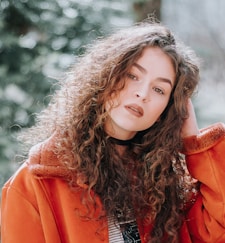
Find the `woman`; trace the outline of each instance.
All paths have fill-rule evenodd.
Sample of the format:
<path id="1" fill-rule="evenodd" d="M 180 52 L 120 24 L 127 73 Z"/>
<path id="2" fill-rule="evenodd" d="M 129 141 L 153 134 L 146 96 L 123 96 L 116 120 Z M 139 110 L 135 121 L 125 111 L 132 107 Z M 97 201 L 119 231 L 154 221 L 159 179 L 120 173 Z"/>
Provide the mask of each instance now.
<path id="1" fill-rule="evenodd" d="M 199 132 L 190 98 L 198 84 L 199 76 L 198 62 L 193 52 L 176 40 L 170 31 L 162 25 L 146 21 L 116 33 L 98 42 L 87 50 L 85 55 L 81 57 L 71 69 L 67 77 L 61 84 L 61 89 L 57 91 L 47 109 L 39 115 L 37 124 L 25 137 L 26 141 L 36 145 L 31 149 L 27 160 L 5 185 L 2 194 L 2 242 L 45 242 L 49 243 L 126 242 L 225 242 L 224 196 L 225 192 L 221 185 L 225 182 L 225 167 L 222 152 L 225 147 L 225 129 L 223 124 L 217 124 Z M 186 171 L 186 162 L 191 175 Z"/>

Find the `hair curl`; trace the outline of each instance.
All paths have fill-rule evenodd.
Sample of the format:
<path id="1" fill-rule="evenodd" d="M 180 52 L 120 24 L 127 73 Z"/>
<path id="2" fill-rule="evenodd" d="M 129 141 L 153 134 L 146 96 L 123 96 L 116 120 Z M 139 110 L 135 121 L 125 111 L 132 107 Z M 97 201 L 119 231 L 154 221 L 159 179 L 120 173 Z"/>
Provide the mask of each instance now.
<path id="1" fill-rule="evenodd" d="M 153 229 L 149 236 L 152 242 L 161 242 L 162 238 L 167 235 L 168 242 L 178 242 L 178 230 L 181 224 L 181 213 L 182 201 L 179 195 L 183 194 L 183 188 L 178 186 L 185 175 L 182 159 L 179 152 L 182 148 L 181 127 L 188 115 L 186 105 L 187 99 L 193 94 L 199 79 L 198 61 L 194 53 L 175 38 L 167 28 L 158 23 L 146 21 L 117 32 L 103 39 L 96 40 L 94 44 L 87 48 L 85 55 L 78 57 L 75 63 L 68 72 L 66 79 L 60 82 L 61 87 L 54 95 L 49 105 L 38 117 L 37 125 L 30 130 L 27 139 L 33 143 L 44 139 L 56 132 L 58 139 L 56 143 L 57 151 L 61 156 L 63 162 L 72 173 L 82 175 L 88 185 L 86 196 L 93 190 L 99 196 L 103 204 L 106 215 L 115 215 L 122 211 L 125 218 L 130 217 L 130 209 L 134 208 L 135 216 L 155 223 Z M 104 105 L 109 96 L 123 88 L 122 80 L 133 63 L 142 53 L 145 48 L 155 46 L 161 48 L 165 54 L 169 56 L 173 62 L 176 73 L 176 81 L 168 105 L 162 114 L 161 119 L 148 129 L 137 133 L 136 142 L 127 149 L 125 156 L 121 157 L 113 144 L 104 131 L 104 123 L 107 116 Z M 184 183 L 183 187 L 190 186 Z M 86 199 L 87 204 L 92 203 Z M 146 211 L 150 212 L 146 217 Z"/>

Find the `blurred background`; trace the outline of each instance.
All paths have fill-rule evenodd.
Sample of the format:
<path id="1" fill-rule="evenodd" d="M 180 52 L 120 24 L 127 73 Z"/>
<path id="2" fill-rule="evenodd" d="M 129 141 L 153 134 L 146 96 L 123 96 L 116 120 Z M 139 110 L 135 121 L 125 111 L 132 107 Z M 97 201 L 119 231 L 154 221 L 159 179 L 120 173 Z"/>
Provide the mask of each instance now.
<path id="1" fill-rule="evenodd" d="M 201 82 L 198 91 L 193 99 L 200 128 L 218 121 L 225 121 L 225 33 L 224 29 L 225 19 L 225 1 L 221 0 L 117 0 L 6 0 L 0 0 L 0 187 L 5 182 L 18 166 L 20 146 L 16 139 L 18 132 L 29 127 L 34 124 L 35 114 L 39 112 L 48 104 L 50 95 L 54 92 L 54 85 L 57 79 L 61 77 L 78 55 L 83 53 L 86 45 L 99 36 L 103 36 L 118 28 L 129 26 L 133 23 L 144 19 L 150 14 L 154 13 L 157 18 L 166 25 L 187 45 L 194 49 L 202 59 L 201 76 Z"/>

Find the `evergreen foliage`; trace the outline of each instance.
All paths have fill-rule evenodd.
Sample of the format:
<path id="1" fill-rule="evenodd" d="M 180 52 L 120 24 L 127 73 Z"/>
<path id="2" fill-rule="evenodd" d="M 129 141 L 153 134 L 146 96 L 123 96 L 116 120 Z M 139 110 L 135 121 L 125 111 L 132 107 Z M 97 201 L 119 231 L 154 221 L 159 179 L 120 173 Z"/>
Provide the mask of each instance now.
<path id="1" fill-rule="evenodd" d="M 34 124 L 34 114 L 42 110 L 49 100 L 48 96 L 53 92 L 55 80 L 74 60 L 75 56 L 82 53 L 83 47 L 97 37 L 112 31 L 113 28 L 123 25 L 129 25 L 132 21 L 132 15 L 130 9 L 130 5 L 128 0 L 119 1 L 101 0 L 96 1 L 92 0 L 37 0 L 1 0 L 0 21 L 0 132 L 0 185 L 7 179 L 14 169 L 15 163 L 8 163 L 15 160 L 14 158 L 19 148 L 15 136 L 17 132 Z"/>

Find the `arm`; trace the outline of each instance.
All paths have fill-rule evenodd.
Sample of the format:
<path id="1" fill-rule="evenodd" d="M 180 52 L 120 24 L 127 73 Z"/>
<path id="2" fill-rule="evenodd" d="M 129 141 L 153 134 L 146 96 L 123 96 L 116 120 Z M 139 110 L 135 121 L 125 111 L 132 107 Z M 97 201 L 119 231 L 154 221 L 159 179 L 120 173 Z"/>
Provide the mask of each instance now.
<path id="1" fill-rule="evenodd" d="M 40 216 L 35 205 L 35 197 L 32 196 L 32 193 L 28 192 L 28 188 L 32 188 L 32 183 L 27 187 L 26 183 L 29 183 L 28 176 L 26 172 L 26 167 L 20 170 L 17 175 L 7 182 L 2 191 L 1 215 L 2 219 L 1 232 L 1 238 L 3 243 L 14 243 L 21 242 L 26 243 L 31 242 L 38 243 L 45 242 L 43 231 L 41 225 L 41 221 Z M 27 197 L 28 193 L 31 197 Z"/>
<path id="2" fill-rule="evenodd" d="M 218 242 L 225 242 L 225 154 L 224 156 L 225 148 L 225 126 L 221 123 L 216 124 L 200 131 L 198 130 L 193 108 L 193 107 L 189 102 L 189 117 L 184 125 L 183 134 L 188 137 L 184 137 L 184 152 L 186 155 L 187 166 L 190 174 L 200 182 L 200 193 L 195 203 L 188 212 L 186 221 L 189 233 L 193 242 L 209 242 L 213 243 Z"/>

